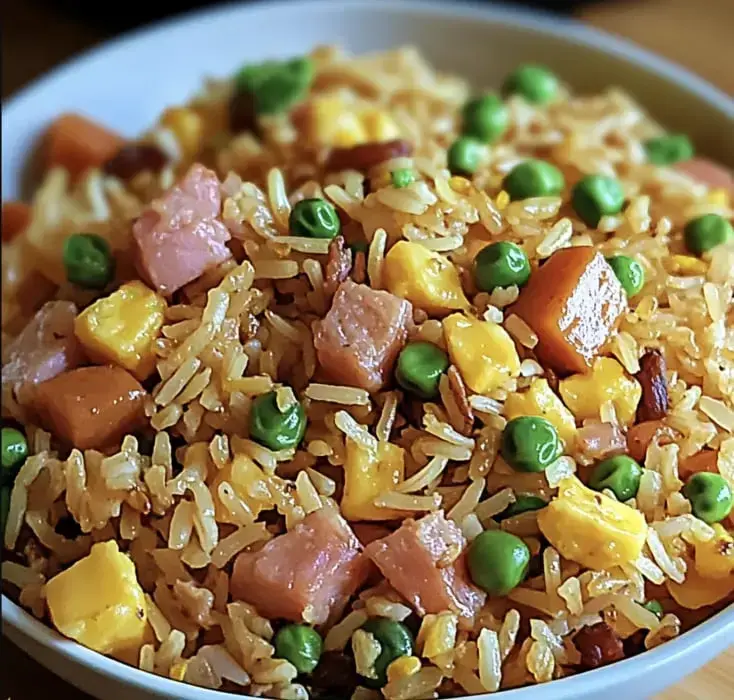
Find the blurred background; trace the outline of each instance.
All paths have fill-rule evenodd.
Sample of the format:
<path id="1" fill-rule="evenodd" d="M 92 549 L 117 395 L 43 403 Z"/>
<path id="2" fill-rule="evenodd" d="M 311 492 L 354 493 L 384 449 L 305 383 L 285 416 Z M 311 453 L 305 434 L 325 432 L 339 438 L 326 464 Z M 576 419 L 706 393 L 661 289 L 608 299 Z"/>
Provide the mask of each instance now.
<path id="1" fill-rule="evenodd" d="M 2 96 L 6 97 L 55 65 L 73 55 L 122 32 L 175 14 L 218 3 L 201 0 L 130 0 L 124 4 L 95 0 L 3 0 L 2 45 Z M 689 68 L 730 94 L 734 94 L 734 41 L 734 0 L 579 0 L 518 0 L 506 3 L 553 11 L 565 15 L 574 15 L 599 27 L 621 35 Z"/>

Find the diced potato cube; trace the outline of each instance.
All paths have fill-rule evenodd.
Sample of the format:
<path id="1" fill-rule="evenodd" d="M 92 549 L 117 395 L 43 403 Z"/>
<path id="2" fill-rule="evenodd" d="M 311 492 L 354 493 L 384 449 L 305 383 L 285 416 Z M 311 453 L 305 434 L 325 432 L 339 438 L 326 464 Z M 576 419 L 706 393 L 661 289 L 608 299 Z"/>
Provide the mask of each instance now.
<path id="1" fill-rule="evenodd" d="M 234 496 L 240 500 L 244 507 L 250 510 L 253 517 L 257 517 L 262 510 L 272 509 L 275 505 L 266 483 L 266 476 L 260 467 L 246 455 L 238 453 L 230 463 L 218 471 L 212 482 L 211 489 L 214 494 L 215 510 L 217 521 L 237 524 L 241 521 L 236 517 L 236 513 L 229 509 L 219 494 L 220 488 L 224 481 L 229 484 L 234 492 Z"/>
<path id="2" fill-rule="evenodd" d="M 464 310 L 469 308 L 469 303 L 464 294 L 458 270 L 448 259 L 418 243 L 400 241 L 391 248 L 384 259 L 383 280 L 388 291 L 407 300 L 430 315 L 443 316 L 454 310 Z"/>
<path id="3" fill-rule="evenodd" d="M 341 511 L 345 518 L 350 521 L 367 520 L 386 520 L 404 516 L 405 512 L 374 506 L 374 501 L 380 494 L 394 489 L 404 478 L 404 450 L 391 443 L 382 443 L 376 451 L 367 450 L 352 440 L 347 440 L 346 446 L 345 477 L 344 493 L 341 502 Z"/>
<path id="4" fill-rule="evenodd" d="M 443 319 L 443 327 L 449 354 L 452 361 L 457 367 L 462 377 L 471 390 L 477 393 L 486 394 L 501 386 L 508 379 L 519 376 L 520 362 L 513 340 L 502 326 L 457 313 Z"/>
<path id="5" fill-rule="evenodd" d="M 712 526 L 716 535 L 710 540 L 705 542 L 696 542 L 695 547 L 695 569 L 701 577 L 709 579 L 724 579 L 734 573 L 734 539 L 719 522 Z"/>
<path id="6" fill-rule="evenodd" d="M 117 655 L 140 646 L 144 641 L 147 618 L 147 609 L 143 591 L 137 580 L 134 563 L 124 554 L 120 552 L 115 540 L 93 544 L 90 554 L 54 577 L 47 583 L 46 590 L 47 603 L 54 626 L 63 634 L 100 653 Z"/>
<path id="7" fill-rule="evenodd" d="M 533 378 L 529 388 L 523 393 L 513 393 L 509 395 L 504 405 L 504 415 L 509 420 L 522 416 L 540 416 L 548 420 L 557 430 L 559 435 L 566 445 L 573 445 L 577 434 L 577 430 L 574 417 L 568 409 L 550 387 L 547 380 L 543 378 Z"/>
<path id="8" fill-rule="evenodd" d="M 730 595 L 734 590 L 734 573 L 722 578 L 704 578 L 696 569 L 690 561 L 684 582 L 679 584 L 671 580 L 666 580 L 666 586 L 671 596 L 678 604 L 687 609 L 694 610 L 713 605 Z"/>
<path id="9" fill-rule="evenodd" d="M 90 358 L 99 362 L 116 364 L 128 370 L 140 380 L 146 379 L 155 368 L 154 343 L 163 324 L 166 303 L 164 299 L 138 280 L 123 284 L 115 293 L 98 300 L 82 312 L 75 321 L 75 333 Z"/>
<path id="10" fill-rule="evenodd" d="M 627 375 L 619 362 L 613 358 L 601 357 L 594 362 L 591 373 L 573 375 L 559 382 L 559 390 L 563 401 L 579 422 L 586 419 L 599 419 L 602 405 L 607 401 L 611 401 L 615 409 L 618 420 L 625 425 L 629 425 L 634 421 L 636 412 L 642 393 L 641 387 L 636 379 Z"/>
<path id="11" fill-rule="evenodd" d="M 589 489 L 573 475 L 561 481 L 557 495 L 548 506 L 538 512 L 538 523 L 542 533 L 563 557 L 591 569 L 601 570 L 635 561 L 641 554 L 647 536 L 647 525 L 642 513 L 601 493 Z"/>

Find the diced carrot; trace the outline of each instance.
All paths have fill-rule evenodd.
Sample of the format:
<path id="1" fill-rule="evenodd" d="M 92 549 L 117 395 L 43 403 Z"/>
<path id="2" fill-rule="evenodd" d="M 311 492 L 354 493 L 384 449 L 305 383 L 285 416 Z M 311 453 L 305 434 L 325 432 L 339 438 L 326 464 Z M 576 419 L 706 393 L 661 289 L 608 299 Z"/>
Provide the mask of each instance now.
<path id="1" fill-rule="evenodd" d="M 627 309 L 626 295 L 614 272 L 602 255 L 590 246 L 578 246 L 557 251 L 540 267 L 532 273 L 529 282 L 510 311 L 524 320 L 538 336 L 539 342 L 535 349 L 540 361 L 561 374 L 588 372 L 595 358 L 617 326 L 621 316 Z"/>
<path id="2" fill-rule="evenodd" d="M 29 223 L 31 218 L 31 208 L 28 204 L 18 201 L 10 201 L 2 203 L 2 218 L 1 222 L 2 232 L 2 241 L 8 242 L 25 229 Z"/>
<path id="3" fill-rule="evenodd" d="M 683 479 L 695 473 L 704 472 L 718 473 L 717 463 L 718 455 L 717 451 L 707 450 L 703 450 L 689 457 L 683 461 L 679 468 L 679 474 Z"/>
<path id="4" fill-rule="evenodd" d="M 69 113 L 61 116 L 49 127 L 46 138 L 45 163 L 47 168 L 58 166 L 65 167 L 73 178 L 78 176 L 89 168 L 98 167 L 114 156 L 126 142 L 121 136 L 78 114 Z"/>

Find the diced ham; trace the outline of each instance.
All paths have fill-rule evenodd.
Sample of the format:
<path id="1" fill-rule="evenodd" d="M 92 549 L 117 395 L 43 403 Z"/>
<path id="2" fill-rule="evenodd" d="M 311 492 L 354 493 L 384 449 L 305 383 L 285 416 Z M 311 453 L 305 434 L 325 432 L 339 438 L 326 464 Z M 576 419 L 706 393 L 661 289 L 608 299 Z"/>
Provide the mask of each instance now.
<path id="1" fill-rule="evenodd" d="M 314 341 L 319 363 L 333 381 L 362 388 L 373 392 L 382 388 L 388 380 L 399 353 L 407 339 L 409 326 L 412 322 L 412 307 L 409 302 L 385 291 L 375 290 L 347 279 L 337 288 L 330 311 L 318 325 Z"/>
<path id="2" fill-rule="evenodd" d="M 487 596 L 470 582 L 464 551 L 466 542 L 460 529 L 451 521 L 445 519 L 441 511 L 427 515 L 418 521 L 406 520 L 398 530 L 386 537 L 368 544 L 365 551 L 395 590 L 405 597 L 421 615 L 451 610 L 458 614 L 463 625 L 470 626 L 474 617 L 484 603 Z"/>
<path id="3" fill-rule="evenodd" d="M 66 301 L 51 301 L 42 306 L 25 328 L 3 351 L 2 383 L 3 391 L 13 391 L 17 400 L 21 405 L 26 406 L 32 402 L 37 385 L 79 365 L 84 359 L 83 351 L 74 334 L 74 321 L 79 311 L 74 303 Z"/>
<path id="4" fill-rule="evenodd" d="M 723 188 L 729 190 L 734 196 L 734 173 L 725 167 L 705 158 L 695 158 L 679 163 L 674 167 L 679 171 L 713 188 Z"/>
<path id="5" fill-rule="evenodd" d="M 67 371 L 38 386 L 34 400 L 34 406 L 44 426 L 65 442 L 80 449 L 99 449 L 117 444 L 124 435 L 137 429 L 143 423 L 145 390 L 129 372 L 117 366 L 89 366 Z"/>
<path id="6" fill-rule="evenodd" d="M 199 164 L 193 164 L 182 180 L 159 199 L 154 201 L 133 224 L 133 232 L 137 258 L 141 273 L 159 292 L 169 295 L 186 284 L 196 279 L 207 270 L 227 260 L 231 255 L 226 243 L 230 238 L 229 231 L 219 218 L 221 204 L 220 183 L 215 173 Z"/>
<path id="7" fill-rule="evenodd" d="M 260 614 L 269 618 L 278 618 L 318 625 L 336 619 L 342 612 L 349 599 L 360 587 L 368 575 L 371 565 L 354 533 L 344 519 L 333 509 L 325 507 L 310 514 L 287 533 L 276 537 L 257 552 L 240 554 L 236 560 L 231 578 L 231 593 L 234 599 L 243 600 L 255 606 Z"/>

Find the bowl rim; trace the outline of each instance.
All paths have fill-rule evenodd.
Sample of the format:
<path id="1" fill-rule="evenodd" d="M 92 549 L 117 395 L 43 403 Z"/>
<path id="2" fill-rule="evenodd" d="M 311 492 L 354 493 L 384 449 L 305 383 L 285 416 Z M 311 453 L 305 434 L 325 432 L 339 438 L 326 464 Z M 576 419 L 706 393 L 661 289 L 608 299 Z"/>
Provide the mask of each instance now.
<path id="1" fill-rule="evenodd" d="M 25 103 L 57 81 L 63 79 L 87 61 L 102 58 L 105 53 L 148 41 L 160 32 L 181 28 L 195 21 L 215 21 L 231 14 L 267 13 L 272 10 L 323 10 L 338 3 L 340 9 L 355 9 L 427 16 L 471 19 L 481 23 L 506 23 L 518 28 L 539 32 L 575 45 L 584 46 L 637 65 L 653 75 L 666 79 L 730 118 L 734 118 L 734 99 L 688 70 L 614 35 L 555 14 L 498 4 L 480 5 L 470 0 L 453 0 L 450 4 L 436 0 L 259 0 L 249 4 L 230 3 L 207 9 L 195 9 L 122 34 L 69 59 L 12 95 L 3 106 L 2 121 L 23 110 Z M 27 638 L 66 660 L 140 691 L 148 691 L 185 700 L 222 700 L 233 697 L 250 697 L 189 685 L 150 673 L 98 653 L 62 636 L 54 629 L 38 620 L 3 594 L 2 599 L 3 632 L 22 647 Z M 621 672 L 628 678 L 657 673 L 672 667 L 683 659 L 713 646 L 724 648 L 725 640 L 734 638 L 734 603 L 712 617 L 676 638 L 656 648 L 606 667 L 543 684 L 544 700 L 561 700 L 599 691 L 614 683 L 614 677 Z M 501 697 L 513 700 L 532 700 L 530 693 L 538 693 L 538 685 L 502 691 Z M 498 695 L 490 693 L 466 697 L 487 700 Z M 3 128 L 3 143 L 7 131 Z"/>

